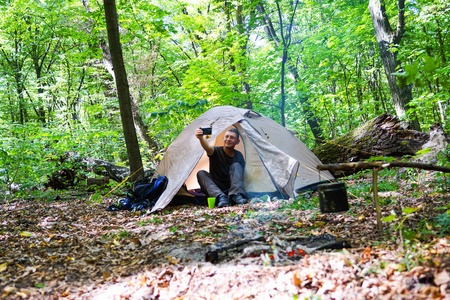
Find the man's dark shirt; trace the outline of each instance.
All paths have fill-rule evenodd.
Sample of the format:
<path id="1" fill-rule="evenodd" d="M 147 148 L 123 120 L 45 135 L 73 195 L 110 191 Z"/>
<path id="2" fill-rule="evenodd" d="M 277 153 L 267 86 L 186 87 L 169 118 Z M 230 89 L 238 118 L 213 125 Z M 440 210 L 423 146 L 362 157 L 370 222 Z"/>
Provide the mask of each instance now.
<path id="1" fill-rule="evenodd" d="M 237 150 L 234 150 L 234 156 L 230 157 L 226 154 L 222 147 L 214 146 L 214 150 L 213 155 L 209 156 L 210 166 L 210 173 L 214 181 L 220 189 L 225 190 L 230 188 L 229 173 L 231 165 L 236 162 L 241 164 L 244 169 L 245 165 L 245 161 L 243 156 L 241 152 Z"/>

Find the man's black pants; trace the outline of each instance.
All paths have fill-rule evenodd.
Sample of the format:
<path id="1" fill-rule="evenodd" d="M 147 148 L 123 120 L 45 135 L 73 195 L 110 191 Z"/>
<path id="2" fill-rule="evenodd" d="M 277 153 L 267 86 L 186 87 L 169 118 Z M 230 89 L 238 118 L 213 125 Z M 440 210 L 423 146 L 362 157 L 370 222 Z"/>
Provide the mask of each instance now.
<path id="1" fill-rule="evenodd" d="M 217 183 L 213 179 L 210 173 L 206 171 L 202 170 L 197 173 L 197 178 L 201 188 L 204 193 L 209 197 L 217 197 L 221 194 L 225 193 L 226 190 L 228 190 L 228 195 L 235 195 L 239 193 L 245 195 L 244 180 L 244 170 L 241 164 L 235 162 L 230 167 L 229 178 L 230 186 L 223 186 L 219 187 Z"/>

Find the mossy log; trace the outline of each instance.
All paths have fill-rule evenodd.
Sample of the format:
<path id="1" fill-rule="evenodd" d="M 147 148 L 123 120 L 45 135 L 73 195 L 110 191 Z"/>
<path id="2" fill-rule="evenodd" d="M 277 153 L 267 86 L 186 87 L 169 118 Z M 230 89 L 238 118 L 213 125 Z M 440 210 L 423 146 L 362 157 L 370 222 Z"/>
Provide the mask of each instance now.
<path id="1" fill-rule="evenodd" d="M 369 121 L 360 127 L 348 133 L 343 136 L 327 142 L 315 148 L 313 151 L 323 164 L 353 162 L 364 160 L 373 156 L 396 157 L 401 157 L 407 155 L 414 155 L 417 151 L 421 150 L 423 145 L 430 139 L 429 133 L 426 133 L 402 128 L 401 123 L 396 117 L 389 114 L 383 114 Z"/>
<path id="2" fill-rule="evenodd" d="M 104 183 L 110 179 L 120 183 L 129 176 L 129 168 L 121 166 L 118 166 L 107 161 L 99 159 L 79 156 L 77 153 L 67 152 L 65 155 L 59 158 L 60 163 L 71 167 L 58 170 L 48 177 L 48 180 L 46 186 L 55 189 L 66 189 L 72 186 L 75 186 L 86 179 L 85 172 L 87 171 L 104 177 L 100 180 Z M 154 172 L 153 168 L 145 171 L 145 177 L 151 177 Z M 92 185 L 92 177 L 89 183 L 87 183 L 88 187 Z"/>

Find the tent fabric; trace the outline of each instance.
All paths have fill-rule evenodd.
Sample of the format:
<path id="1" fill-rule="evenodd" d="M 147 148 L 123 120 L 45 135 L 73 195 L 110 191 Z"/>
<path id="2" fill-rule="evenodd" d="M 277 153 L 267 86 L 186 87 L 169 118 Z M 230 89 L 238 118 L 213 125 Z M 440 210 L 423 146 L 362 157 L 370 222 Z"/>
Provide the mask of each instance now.
<path id="1" fill-rule="evenodd" d="M 251 141 L 257 155 L 271 177 L 273 182 L 277 188 L 277 190 L 284 190 L 284 188 L 287 184 L 291 176 L 293 168 L 296 164 L 296 160 L 281 150 L 270 143 L 269 141 L 262 139 L 258 132 L 251 127 L 245 119 L 240 124 Z M 282 193 L 291 196 L 294 196 L 287 191 L 287 193 Z"/>
<path id="2" fill-rule="evenodd" d="M 244 155 L 246 163 L 244 174 L 244 183 L 247 194 L 256 193 L 260 194 L 277 192 L 284 197 L 295 197 L 295 190 L 324 180 L 334 180 L 333 176 L 328 172 L 323 171 L 319 174 L 316 168 L 320 161 L 303 143 L 285 128 L 276 122 L 251 110 L 238 108 L 230 106 L 219 106 L 211 109 L 201 115 L 188 125 L 179 135 L 168 148 L 154 175 L 166 176 L 169 180 L 167 187 L 153 208 L 151 212 L 162 209 L 168 205 L 172 199 L 185 183 L 189 189 L 197 188 L 196 175 L 199 169 L 209 169 L 208 159 L 204 151 L 194 133 L 196 128 L 212 126 L 212 133 L 210 139 L 210 143 L 217 146 L 223 146 L 223 135 L 227 128 L 233 127 L 237 128 L 241 135 L 241 142 L 237 147 Z"/>

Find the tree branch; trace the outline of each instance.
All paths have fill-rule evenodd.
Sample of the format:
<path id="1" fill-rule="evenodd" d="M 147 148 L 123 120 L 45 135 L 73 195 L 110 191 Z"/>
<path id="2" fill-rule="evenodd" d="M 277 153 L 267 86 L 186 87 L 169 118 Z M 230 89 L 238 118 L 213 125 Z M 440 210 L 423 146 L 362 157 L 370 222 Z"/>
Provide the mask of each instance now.
<path id="1" fill-rule="evenodd" d="M 343 163 L 333 164 L 317 165 L 317 169 L 320 170 L 341 171 L 348 170 L 357 170 L 379 168 L 404 167 L 408 167 L 422 169 L 427 170 L 440 171 L 446 173 L 450 173 L 450 167 L 440 166 L 435 165 L 431 164 L 419 163 L 411 162 L 393 161 L 389 162 L 383 161 L 374 161 L 372 162 L 365 162 Z"/>
<path id="2" fill-rule="evenodd" d="M 260 13 L 263 18 L 264 22 L 264 32 L 265 30 L 267 36 L 271 42 L 274 42 L 277 48 L 280 43 L 280 41 L 273 26 L 273 24 L 271 20 L 267 14 L 264 7 L 262 3 L 261 2 L 257 4 L 257 9 Z"/>
<path id="3" fill-rule="evenodd" d="M 405 22 L 405 15 L 404 17 L 405 11 L 405 1 L 403 0 L 399 0 L 398 3 L 398 19 L 397 28 L 394 37 L 394 41 L 397 45 L 399 43 L 402 37 L 404 32 Z"/>

